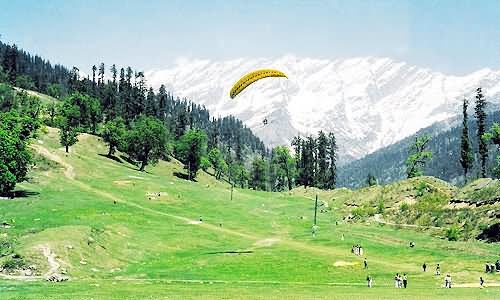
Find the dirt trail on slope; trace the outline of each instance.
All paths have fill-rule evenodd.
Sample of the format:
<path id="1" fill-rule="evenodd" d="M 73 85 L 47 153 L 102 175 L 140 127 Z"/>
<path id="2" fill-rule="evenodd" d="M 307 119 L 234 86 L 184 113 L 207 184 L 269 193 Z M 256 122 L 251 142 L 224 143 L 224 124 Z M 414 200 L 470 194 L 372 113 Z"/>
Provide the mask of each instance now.
<path id="1" fill-rule="evenodd" d="M 56 154 L 51 152 L 46 148 L 39 145 L 34 144 L 30 146 L 30 147 L 36 150 L 40 155 L 44 156 L 49 159 L 56 162 L 62 166 L 64 167 L 64 172 L 63 172 L 66 177 L 70 179 L 74 179 L 75 175 L 75 174 L 73 166 L 62 160 L 62 158 Z"/>
<path id="2" fill-rule="evenodd" d="M 0 278 L 5 279 L 17 280 L 28 281 L 32 281 L 37 280 L 46 279 L 53 275 L 59 276 L 59 272 L 60 264 L 57 262 L 55 253 L 52 252 L 49 246 L 45 245 L 40 245 L 39 249 L 46 258 L 49 265 L 49 270 L 42 275 L 34 275 L 30 276 L 26 275 L 12 275 L 0 274 Z"/>

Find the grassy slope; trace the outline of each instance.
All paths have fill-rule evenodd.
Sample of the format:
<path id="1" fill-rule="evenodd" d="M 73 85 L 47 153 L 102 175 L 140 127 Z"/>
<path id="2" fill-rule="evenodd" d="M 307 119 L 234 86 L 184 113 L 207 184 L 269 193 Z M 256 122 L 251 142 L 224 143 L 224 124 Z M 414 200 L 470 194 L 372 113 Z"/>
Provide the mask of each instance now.
<path id="1" fill-rule="evenodd" d="M 26 90 L 21 88 L 15 87 L 14 88 L 15 90 L 19 92 L 25 91 L 23 92 L 25 92 L 29 95 L 38 97 L 40 99 L 41 103 L 45 105 L 51 103 L 60 101 L 55 98 L 48 95 L 44 94 L 31 90 Z"/>
<path id="2" fill-rule="evenodd" d="M 441 290 L 442 278 L 431 275 L 436 262 L 442 263 L 442 273 L 451 272 L 456 284 L 476 284 L 486 261 L 492 261 L 500 255 L 500 246 L 474 242 L 449 242 L 418 232 L 371 224 L 335 224 L 341 217 L 334 213 L 318 214 L 319 228 L 317 239 L 310 237 L 314 189 L 298 189 L 288 193 L 272 193 L 235 189 L 233 202 L 229 200 L 229 187 L 205 174 L 200 175 L 196 184 L 172 176 L 172 172 L 183 170 L 179 162 L 162 163 L 142 174 L 125 161 L 117 162 L 100 155 L 108 152 L 105 146 L 93 136 L 80 135 L 80 141 L 67 156 L 58 144 L 57 132 L 52 129 L 41 138 L 43 145 L 36 145 L 39 151 L 49 152 L 51 160 L 59 160 L 59 169 L 38 167 L 33 173 L 31 182 L 20 185 L 19 189 L 39 193 L 28 197 L 0 202 L 0 220 L 14 221 L 15 227 L 0 230 L 0 234 L 7 233 L 10 238 L 17 238 L 17 251 L 44 268 L 48 266 L 38 247 L 42 245 L 49 246 L 69 272 L 71 280 L 65 283 L 0 281 L 2 299 L 136 299 L 239 298 L 282 299 L 286 298 L 375 299 L 425 298 L 488 299 L 500 292 L 500 288 Z M 391 288 L 395 272 L 409 273 L 411 289 L 401 291 Z M 352 244 L 362 244 L 370 264 L 369 273 L 362 269 L 362 258 L 350 254 Z M 336 190 L 333 196 L 343 201 L 333 201 L 334 212 L 356 194 L 347 190 Z M 374 277 L 375 287 L 372 291 L 363 287 L 367 273 Z M 253 250 L 252 254 L 209 254 L 216 251 Z M 490 275 L 486 277 L 487 283 L 500 283 L 500 276 Z M 159 199 L 149 200 L 148 192 L 163 192 Z M 419 268 L 424 261 L 429 265 L 428 273 L 422 273 Z M 352 266 L 336 267 L 334 262 L 352 262 Z M 198 220 L 202 215 L 204 224 L 189 224 L 190 220 Z M 406 246 L 411 239 L 418 245 L 413 250 Z M 320 192 L 320 199 L 327 199 L 331 194 Z"/>

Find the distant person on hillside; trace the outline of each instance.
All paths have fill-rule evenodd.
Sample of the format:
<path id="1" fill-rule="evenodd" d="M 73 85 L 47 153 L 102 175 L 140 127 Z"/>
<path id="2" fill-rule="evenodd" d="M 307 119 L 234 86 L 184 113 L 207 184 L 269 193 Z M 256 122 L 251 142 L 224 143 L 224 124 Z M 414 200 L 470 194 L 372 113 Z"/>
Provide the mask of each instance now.
<path id="1" fill-rule="evenodd" d="M 500 272 L 500 262 L 497 258 L 497 261 L 495 263 L 496 272 Z"/>
<path id="2" fill-rule="evenodd" d="M 407 287 L 407 276 L 408 275 L 404 274 L 402 279 L 403 281 L 403 285 L 406 290 Z"/>
<path id="3" fill-rule="evenodd" d="M 318 227 L 317 225 L 312 225 L 312 229 L 311 227 L 312 233 L 312 237 L 315 238 L 316 236 L 316 231 Z"/>
<path id="4" fill-rule="evenodd" d="M 485 265 L 485 273 L 490 273 L 491 272 L 490 265 L 491 264 L 487 263 Z"/>
<path id="5" fill-rule="evenodd" d="M 396 274 L 394 278 L 394 284 L 395 288 L 399 288 L 399 274 Z"/>
<path id="6" fill-rule="evenodd" d="M 480 284 L 480 288 L 483 288 L 484 286 L 484 281 L 483 277 L 481 277 L 479 278 Z"/>
<path id="7" fill-rule="evenodd" d="M 359 250 L 359 256 L 363 256 L 364 251 L 362 247 L 360 247 Z"/>
<path id="8" fill-rule="evenodd" d="M 367 269 L 368 267 L 367 257 L 366 259 L 365 257 L 364 262 L 364 269 Z"/>
<path id="9" fill-rule="evenodd" d="M 439 262 L 436 266 L 436 275 L 439 275 L 437 276 L 441 275 L 441 270 Z"/>
<path id="10" fill-rule="evenodd" d="M 412 241 L 411 240 L 409 244 L 410 248 L 413 248 L 415 245 L 416 244 Z"/>
<path id="11" fill-rule="evenodd" d="M 426 272 L 426 266 L 427 268 L 425 261 L 423 265 L 422 264 L 423 272 Z"/>

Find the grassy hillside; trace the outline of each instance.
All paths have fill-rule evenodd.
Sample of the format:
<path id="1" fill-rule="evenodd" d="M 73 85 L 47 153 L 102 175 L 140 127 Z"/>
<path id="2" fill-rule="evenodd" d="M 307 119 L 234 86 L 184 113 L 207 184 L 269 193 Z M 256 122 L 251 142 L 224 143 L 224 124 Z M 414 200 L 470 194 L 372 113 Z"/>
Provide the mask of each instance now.
<path id="1" fill-rule="evenodd" d="M 45 105 L 51 103 L 53 103 L 59 101 L 59 100 L 55 98 L 45 94 L 40 93 L 35 91 L 22 89 L 22 88 L 15 87 L 14 89 L 19 92 L 26 92 L 28 95 L 35 96 L 40 99 L 41 103 Z"/>
<path id="2" fill-rule="evenodd" d="M 162 162 L 142 173 L 123 159 L 116 161 L 103 156 L 108 150 L 97 137 L 83 134 L 67 155 L 58 143 L 58 132 L 51 128 L 33 146 L 37 163 L 28 182 L 18 186 L 19 198 L 0 200 L 0 223 L 10 224 L 11 228 L 0 228 L 4 256 L 0 260 L 2 264 L 9 261 L 22 265 L 36 265 L 28 278 L 33 281 L 4 278 L 19 275 L 16 269 L 4 270 L 0 285 L 1 299 L 367 299 L 491 299 L 500 293 L 500 275 L 486 275 L 482 272 L 486 261 L 494 261 L 500 257 L 500 245 L 475 241 L 450 242 L 423 232 L 376 223 L 371 219 L 361 222 L 343 222 L 347 203 L 378 203 L 377 191 L 389 188 L 376 187 L 355 192 L 345 189 L 328 192 L 300 188 L 290 192 L 274 193 L 235 189 L 231 202 L 229 186 L 201 172 L 197 182 L 189 182 L 171 175 L 183 171 L 178 161 Z M 451 273 L 456 287 L 476 287 L 442 290 L 443 276 L 432 275 L 436 262 L 441 264 L 443 274 Z M 314 196 L 318 193 L 323 212 L 318 214 L 317 238 L 311 236 Z M 393 276 L 405 272 L 409 275 L 409 290 L 393 289 Z M 388 194 L 386 202 L 389 207 L 398 202 L 406 187 L 403 183 Z M 363 245 L 370 269 L 363 270 L 363 258 L 350 253 L 353 244 Z M 70 277 L 68 281 L 59 283 L 47 282 L 42 277 L 52 273 Z M 455 188 L 437 180 L 438 192 L 455 192 Z M 488 288 L 481 290 L 477 288 L 479 276 L 485 276 Z M 367 274 L 374 278 L 374 289 L 365 288 Z M 425 261 L 429 267 L 425 274 L 420 269 Z M 409 249 L 408 242 L 413 240 L 417 246 Z"/>
<path id="3" fill-rule="evenodd" d="M 432 229 L 434 235 L 450 239 L 476 239 L 481 232 L 490 225 L 498 222 L 500 215 L 500 181 L 487 178 L 474 181 L 461 188 L 457 188 L 437 178 L 424 176 L 400 181 L 383 186 L 376 186 L 364 188 L 352 193 L 342 201 L 344 214 L 348 214 L 355 221 L 363 221 L 372 217 L 385 220 L 389 223 L 400 224 L 421 230 Z M 332 200 L 336 200 L 336 191 L 331 195 Z M 453 236 L 450 236 L 450 230 L 454 231 Z"/>

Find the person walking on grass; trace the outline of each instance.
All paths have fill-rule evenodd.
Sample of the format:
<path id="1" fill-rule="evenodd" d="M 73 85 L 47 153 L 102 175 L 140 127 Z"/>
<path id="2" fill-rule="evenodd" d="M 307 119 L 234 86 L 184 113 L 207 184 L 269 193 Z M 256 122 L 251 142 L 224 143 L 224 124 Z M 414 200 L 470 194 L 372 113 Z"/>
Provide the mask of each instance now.
<path id="1" fill-rule="evenodd" d="M 423 265 L 422 264 L 423 272 L 426 272 L 426 266 L 427 268 L 425 261 Z"/>
<path id="2" fill-rule="evenodd" d="M 436 274 L 437 276 L 441 275 L 441 270 L 439 262 L 436 266 Z"/>
<path id="3" fill-rule="evenodd" d="M 407 287 L 407 276 L 405 273 L 403 276 L 403 285 L 406 290 Z"/>
<path id="4" fill-rule="evenodd" d="M 479 278 L 480 286 L 481 290 L 484 286 L 484 280 L 482 276 Z"/>
<path id="5" fill-rule="evenodd" d="M 365 257 L 364 262 L 364 269 L 367 269 L 368 267 L 367 257 L 366 259 Z"/>
<path id="6" fill-rule="evenodd" d="M 395 288 L 399 288 L 399 274 L 396 274 L 394 278 L 394 282 Z"/>
<path id="7" fill-rule="evenodd" d="M 371 277 L 371 276 L 368 275 L 366 279 L 367 280 L 367 284 L 368 288 L 371 288 L 372 286 L 373 281 Z"/>

